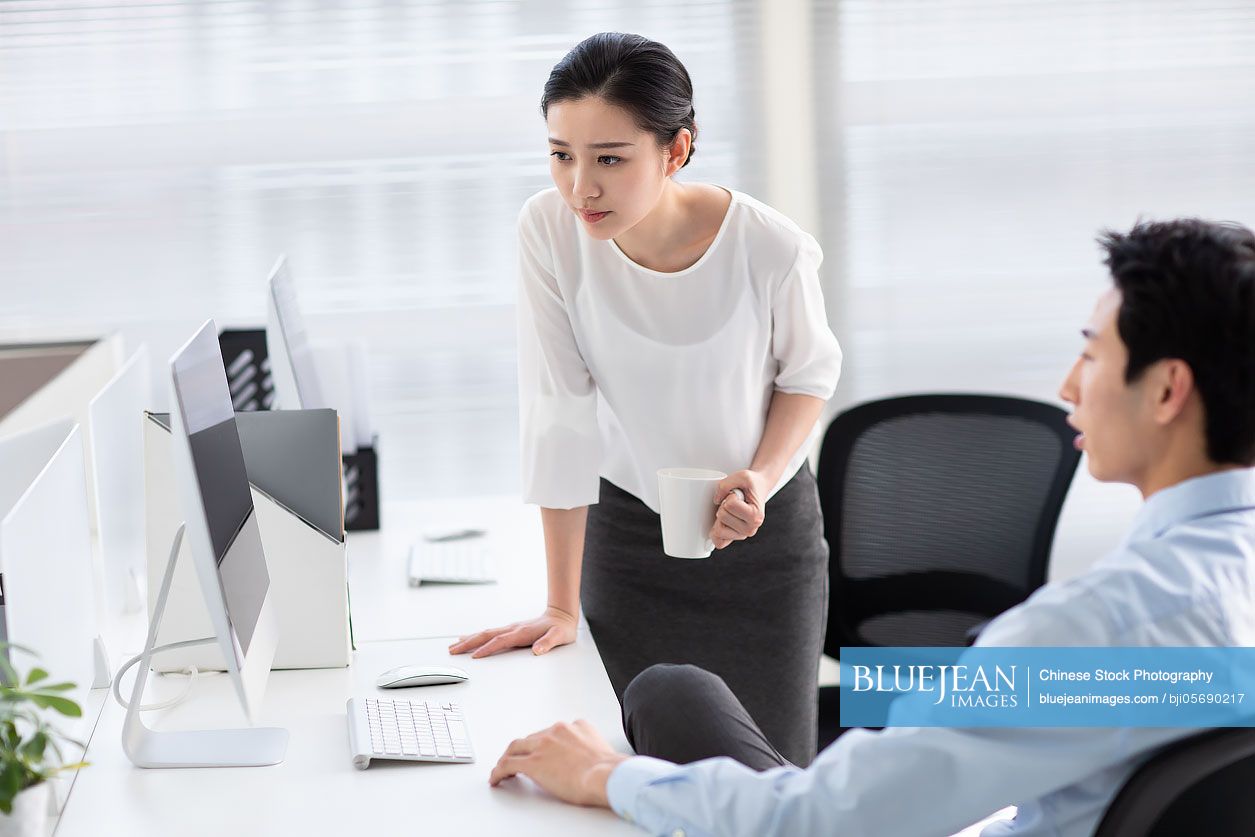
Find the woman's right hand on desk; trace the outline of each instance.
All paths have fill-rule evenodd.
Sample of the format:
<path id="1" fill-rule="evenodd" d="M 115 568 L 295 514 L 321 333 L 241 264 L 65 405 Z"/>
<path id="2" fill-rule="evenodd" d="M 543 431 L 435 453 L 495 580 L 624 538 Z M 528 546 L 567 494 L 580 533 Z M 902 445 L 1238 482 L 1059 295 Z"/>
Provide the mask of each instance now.
<path id="1" fill-rule="evenodd" d="M 460 639 L 449 647 L 449 652 L 455 655 L 471 652 L 472 658 L 481 658 L 516 648 L 530 646 L 535 655 L 544 654 L 556 647 L 574 642 L 577 630 L 577 618 L 571 614 L 554 607 L 547 607 L 542 615 L 535 619 L 511 624 L 503 627 L 488 629 Z"/>

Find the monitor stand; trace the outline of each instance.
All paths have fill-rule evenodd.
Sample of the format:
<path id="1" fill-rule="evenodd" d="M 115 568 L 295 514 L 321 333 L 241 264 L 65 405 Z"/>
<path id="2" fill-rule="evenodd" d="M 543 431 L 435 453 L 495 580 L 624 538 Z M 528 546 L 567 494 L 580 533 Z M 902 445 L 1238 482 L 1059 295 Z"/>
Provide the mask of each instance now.
<path id="1" fill-rule="evenodd" d="M 127 756 L 137 767 L 152 768 L 237 767 L 274 765 L 283 761 L 288 741 L 288 731 L 281 728 L 253 728 L 176 731 L 158 731 L 145 726 L 139 714 L 158 634 L 171 586 L 186 525 L 181 524 L 176 532 L 159 594 L 155 604 L 143 653 L 139 662 L 130 700 L 123 723 L 122 744 Z"/>

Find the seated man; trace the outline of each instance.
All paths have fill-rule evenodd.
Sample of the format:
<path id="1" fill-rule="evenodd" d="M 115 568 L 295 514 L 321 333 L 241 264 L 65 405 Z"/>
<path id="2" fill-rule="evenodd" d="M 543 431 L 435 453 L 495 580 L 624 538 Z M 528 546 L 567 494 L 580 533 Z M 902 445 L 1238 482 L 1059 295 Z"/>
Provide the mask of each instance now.
<path id="1" fill-rule="evenodd" d="M 1138 225 L 1127 234 L 1107 233 L 1101 240 L 1115 285 L 1099 299 L 1084 334 L 1084 347 L 1059 394 L 1076 407 L 1070 419 L 1096 479 L 1132 483 L 1146 500 L 1122 544 L 1081 577 L 1047 585 L 988 625 L 979 646 L 1244 646 L 1255 644 L 1255 413 L 1255 235 L 1242 227 L 1181 220 Z M 1019 803 L 1017 818 L 990 825 L 983 834 L 1090 835 L 1122 783 L 1153 750 L 1191 730 L 1142 728 L 892 728 L 879 732 L 851 730 L 831 745 L 804 771 L 784 762 L 717 676 L 689 666 L 656 666 L 641 673 L 624 694 L 625 726 L 639 757 L 619 755 L 586 723 L 562 724 L 512 743 L 491 774 L 492 785 L 522 773 L 570 803 L 607 806 L 654 834 L 922 835 L 952 833 L 1009 804 Z"/>

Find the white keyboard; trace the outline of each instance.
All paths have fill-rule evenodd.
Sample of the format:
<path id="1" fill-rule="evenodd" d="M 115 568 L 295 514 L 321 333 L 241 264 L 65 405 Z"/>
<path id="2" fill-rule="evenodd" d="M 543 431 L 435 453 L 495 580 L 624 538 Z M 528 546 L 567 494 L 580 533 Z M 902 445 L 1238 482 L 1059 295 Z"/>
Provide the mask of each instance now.
<path id="1" fill-rule="evenodd" d="M 347 703 L 348 730 L 353 765 L 365 770 L 373 759 L 455 763 L 472 763 L 474 757 L 461 708 L 457 703 L 433 701 L 366 697 L 353 697 Z"/>
<path id="2" fill-rule="evenodd" d="M 496 581 L 495 561 L 488 540 L 482 537 L 444 541 L 420 540 L 412 546 L 409 559 L 409 582 L 411 586 L 418 586 L 424 582 L 457 583 L 492 583 Z"/>

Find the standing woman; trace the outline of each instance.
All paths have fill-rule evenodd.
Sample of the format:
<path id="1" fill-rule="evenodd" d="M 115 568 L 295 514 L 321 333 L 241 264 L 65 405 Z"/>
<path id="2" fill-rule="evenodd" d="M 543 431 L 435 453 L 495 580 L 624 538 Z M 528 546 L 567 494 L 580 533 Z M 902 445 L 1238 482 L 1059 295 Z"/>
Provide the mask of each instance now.
<path id="1" fill-rule="evenodd" d="M 449 650 L 483 656 L 526 645 L 538 655 L 575 640 L 580 604 L 619 700 L 633 677 L 654 663 L 693 663 L 721 676 L 783 756 L 798 765 L 808 765 L 816 750 L 816 682 L 827 611 L 827 558 L 816 486 L 805 459 L 821 410 L 836 386 L 842 354 L 827 322 L 817 274 L 822 255 L 814 239 L 784 216 L 746 195 L 708 184 L 676 182 L 672 176 L 691 159 L 696 128 L 689 74 L 668 47 L 636 35 L 603 32 L 580 43 L 552 70 L 542 97 L 554 187 L 531 197 L 520 212 L 520 383 L 524 499 L 541 507 L 548 568 L 548 605 L 541 617 L 464 637 Z M 673 466 L 713 468 L 730 474 L 718 487 L 713 543 L 720 550 L 704 561 L 669 558 L 662 553 L 656 470 Z"/>

